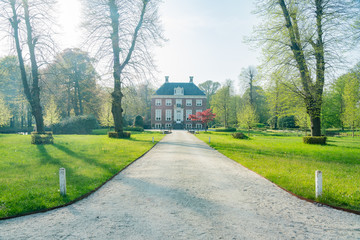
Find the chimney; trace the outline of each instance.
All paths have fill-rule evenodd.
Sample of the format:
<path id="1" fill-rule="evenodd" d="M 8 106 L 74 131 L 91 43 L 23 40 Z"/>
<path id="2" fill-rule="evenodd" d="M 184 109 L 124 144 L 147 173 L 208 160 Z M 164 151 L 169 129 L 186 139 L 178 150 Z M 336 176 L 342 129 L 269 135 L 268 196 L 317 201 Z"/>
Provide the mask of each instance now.
<path id="1" fill-rule="evenodd" d="M 193 83 L 193 78 L 195 77 L 191 76 L 190 77 L 190 83 Z"/>
<path id="2" fill-rule="evenodd" d="M 169 81 L 169 76 L 165 76 L 165 83 L 168 83 Z"/>

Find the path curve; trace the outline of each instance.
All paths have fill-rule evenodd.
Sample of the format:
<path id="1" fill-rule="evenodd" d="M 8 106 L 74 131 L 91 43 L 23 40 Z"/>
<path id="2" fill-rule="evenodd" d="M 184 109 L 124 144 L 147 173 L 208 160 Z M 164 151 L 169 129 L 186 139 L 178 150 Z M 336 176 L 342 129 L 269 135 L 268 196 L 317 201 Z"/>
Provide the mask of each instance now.
<path id="1" fill-rule="evenodd" d="M 214 150 L 191 134 L 181 131 L 176 131 L 168 135 L 149 152 L 89 197 L 70 206 L 48 212 L 8 220 L 0 221 L 0 239 L 169 239 L 360 239 L 360 216 L 313 204 L 299 199 L 280 189 L 273 184 Z"/>

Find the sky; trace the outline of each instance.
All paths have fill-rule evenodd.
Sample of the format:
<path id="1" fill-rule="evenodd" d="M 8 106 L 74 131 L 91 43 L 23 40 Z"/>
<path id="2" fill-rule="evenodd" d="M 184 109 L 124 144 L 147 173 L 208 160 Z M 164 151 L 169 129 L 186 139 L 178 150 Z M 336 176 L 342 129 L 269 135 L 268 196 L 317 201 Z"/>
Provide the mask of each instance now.
<path id="1" fill-rule="evenodd" d="M 189 82 L 189 76 L 194 76 L 194 82 L 198 84 L 208 80 L 223 82 L 227 79 L 237 80 L 242 68 L 252 65 L 258 65 L 258 53 L 250 50 L 249 46 L 243 42 L 245 36 L 250 36 L 256 17 L 251 14 L 253 7 L 252 1 L 244 0 L 224 0 L 220 1 L 210 0 L 184 0 L 180 1 L 170 0 L 164 0 L 160 7 L 160 12 L 165 36 L 168 40 L 160 47 L 154 49 L 154 53 L 158 72 L 154 80 L 154 85 L 159 86 L 164 82 L 164 76 L 169 76 L 171 82 Z M 59 0 L 61 14 L 59 20 L 62 27 L 59 37 L 60 48 L 79 47 L 82 38 L 79 29 L 81 17 L 81 5 L 79 0 Z"/>

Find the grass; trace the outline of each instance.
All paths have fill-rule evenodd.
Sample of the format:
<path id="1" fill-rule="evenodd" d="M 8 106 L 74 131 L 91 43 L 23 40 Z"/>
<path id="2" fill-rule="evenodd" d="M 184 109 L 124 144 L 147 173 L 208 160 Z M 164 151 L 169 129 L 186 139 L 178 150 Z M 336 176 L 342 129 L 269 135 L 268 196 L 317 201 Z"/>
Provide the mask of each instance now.
<path id="1" fill-rule="evenodd" d="M 14 135 L 0 135 L 0 218 L 18 215 L 54 207 L 65 204 L 95 189 L 114 175 L 150 149 L 153 145 L 152 138 L 157 142 L 164 136 L 158 133 L 148 132 L 133 133 L 130 139 L 111 139 L 104 135 L 54 135 L 54 145 L 30 145 L 30 136 Z M 66 168 L 67 180 L 67 197 L 61 197 L 59 189 L 59 177 L 58 172 L 61 167 Z"/>
<path id="2" fill-rule="evenodd" d="M 328 137 L 328 144 L 323 146 L 303 144 L 301 137 L 296 136 L 296 133 L 285 133 L 289 136 L 284 136 L 278 132 L 267 133 L 261 132 L 252 133 L 250 140 L 235 139 L 228 133 L 219 133 L 210 132 L 197 135 L 203 141 L 207 142 L 210 135 L 211 141 L 210 145 L 225 155 L 282 187 L 296 194 L 306 198 L 315 200 L 315 171 L 320 169 L 323 173 L 323 195 L 317 201 L 331 205 L 354 210 L 360 211 L 360 139 L 347 137 Z"/>

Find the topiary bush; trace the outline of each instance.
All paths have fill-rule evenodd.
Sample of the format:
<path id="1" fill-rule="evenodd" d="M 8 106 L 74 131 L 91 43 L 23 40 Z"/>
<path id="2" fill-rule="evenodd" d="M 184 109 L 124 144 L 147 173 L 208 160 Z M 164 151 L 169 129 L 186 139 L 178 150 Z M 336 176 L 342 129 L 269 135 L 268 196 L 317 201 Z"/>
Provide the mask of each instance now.
<path id="1" fill-rule="evenodd" d="M 92 130 L 96 128 L 98 128 L 98 123 L 95 117 L 91 115 L 85 115 L 81 116 L 77 116 L 68 118 L 58 123 L 53 125 L 53 133 L 56 134 L 91 134 Z"/>
<path id="2" fill-rule="evenodd" d="M 217 132 L 236 132 L 236 128 L 230 127 L 228 128 L 224 128 L 214 130 Z"/>
<path id="3" fill-rule="evenodd" d="M 42 134 L 40 134 L 36 132 L 32 132 L 31 135 L 31 144 L 39 145 L 46 144 L 53 144 L 53 137 L 52 132 L 46 132 Z"/>
<path id="4" fill-rule="evenodd" d="M 236 132 L 232 134 L 233 138 L 240 139 L 248 139 L 249 137 L 244 134 L 245 133 L 240 132 Z"/>
<path id="5" fill-rule="evenodd" d="M 325 145 L 326 143 L 327 137 L 325 136 L 306 136 L 304 137 L 303 138 L 303 142 L 306 144 L 314 144 Z"/>
<path id="6" fill-rule="evenodd" d="M 143 117 L 138 115 L 138 117 L 137 115 L 134 121 L 134 126 L 137 127 L 142 127 L 143 129 L 144 125 L 144 121 Z"/>
<path id="7" fill-rule="evenodd" d="M 124 133 L 116 132 L 108 132 L 108 137 L 111 138 L 121 138 L 126 139 L 130 138 L 131 134 L 130 132 L 122 132 Z"/>
<path id="8" fill-rule="evenodd" d="M 144 128 L 140 127 L 124 127 L 123 129 L 126 131 L 130 131 L 143 132 L 144 130 Z"/>

